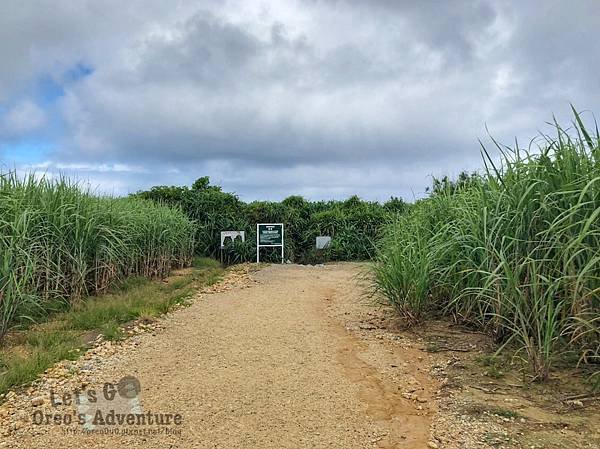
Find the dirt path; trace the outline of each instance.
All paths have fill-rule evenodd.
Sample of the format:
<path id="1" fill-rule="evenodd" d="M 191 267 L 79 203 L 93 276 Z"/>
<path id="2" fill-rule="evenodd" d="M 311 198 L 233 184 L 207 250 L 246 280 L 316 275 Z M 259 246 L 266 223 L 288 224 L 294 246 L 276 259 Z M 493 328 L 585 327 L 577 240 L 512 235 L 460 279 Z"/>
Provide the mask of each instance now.
<path id="1" fill-rule="evenodd" d="M 433 393 L 437 387 L 426 371 L 419 366 L 420 352 L 376 337 L 370 330 L 377 326 L 368 321 L 373 308 L 363 300 L 355 278 L 361 267 L 352 263 L 314 267 L 290 265 L 268 267 L 251 275 L 255 282 L 248 286 L 205 296 L 195 301 L 193 305 L 169 316 L 158 335 L 137 335 L 125 350 L 116 351 L 101 368 L 94 370 L 92 383 L 81 388 L 98 390 L 99 402 L 67 407 L 68 400 L 53 408 L 49 400 L 37 409 L 56 414 L 120 407 L 125 411 L 144 412 L 181 414 L 182 424 L 168 426 L 132 425 L 95 427 L 92 434 L 81 435 L 82 426 L 42 424 L 18 431 L 10 446 L 31 448 L 124 447 L 169 448 L 426 448 L 429 440 L 431 419 L 434 409 Z M 104 383 L 115 383 L 125 376 L 134 376 L 142 384 L 138 400 L 118 397 L 111 402 L 105 400 L 101 391 Z M 133 429 L 141 435 L 98 434 L 108 428 L 114 432 Z M 72 382 L 57 383 L 57 392 L 73 389 Z M 160 431 L 158 435 L 147 434 L 154 429 Z"/>

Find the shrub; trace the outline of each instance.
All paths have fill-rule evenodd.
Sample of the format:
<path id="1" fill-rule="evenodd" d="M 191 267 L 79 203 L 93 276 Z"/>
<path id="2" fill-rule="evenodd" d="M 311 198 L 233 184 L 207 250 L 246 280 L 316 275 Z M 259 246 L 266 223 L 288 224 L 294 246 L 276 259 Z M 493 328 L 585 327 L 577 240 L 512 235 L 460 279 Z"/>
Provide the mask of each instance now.
<path id="1" fill-rule="evenodd" d="M 220 232 L 226 230 L 242 230 L 246 232 L 246 242 L 233 242 L 224 249 L 222 257 L 226 263 L 236 263 L 255 260 L 256 251 L 256 223 L 284 223 L 285 258 L 294 262 L 312 263 L 330 260 L 363 260 L 371 258 L 375 252 L 375 244 L 385 223 L 407 209 L 406 203 L 395 197 L 383 205 L 375 202 L 366 202 L 354 196 L 345 201 L 311 202 L 299 196 L 291 196 L 280 202 L 260 201 L 244 203 L 233 194 L 224 192 L 217 186 L 211 186 L 207 178 L 203 177 L 194 183 L 193 188 L 157 186 L 148 191 L 138 192 L 135 196 L 163 203 L 180 205 L 187 215 L 197 223 L 196 242 L 196 254 L 218 258 L 220 249 Z M 316 236 L 327 235 L 332 236 L 332 245 L 328 250 L 318 252 L 314 249 Z M 271 248 L 264 250 L 260 260 L 269 261 L 280 261 L 280 250 Z"/>

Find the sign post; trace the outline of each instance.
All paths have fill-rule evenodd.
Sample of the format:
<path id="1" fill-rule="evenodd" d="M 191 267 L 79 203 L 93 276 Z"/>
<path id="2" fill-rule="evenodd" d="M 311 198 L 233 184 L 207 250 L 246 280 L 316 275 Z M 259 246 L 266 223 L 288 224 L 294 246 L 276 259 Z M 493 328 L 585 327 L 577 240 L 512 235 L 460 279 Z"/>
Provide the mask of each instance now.
<path id="1" fill-rule="evenodd" d="M 282 223 L 261 223 L 257 225 L 256 239 L 257 237 L 257 256 L 256 260 L 258 264 L 260 260 L 260 247 L 281 247 L 281 252 L 282 264 L 284 261 L 284 231 Z"/>
<path id="2" fill-rule="evenodd" d="M 221 231 L 220 244 L 220 260 L 222 264 L 224 261 L 224 255 L 225 243 L 228 239 L 232 242 L 239 238 L 240 238 L 242 242 L 245 242 L 245 231 Z"/>
<path id="3" fill-rule="evenodd" d="M 330 247 L 331 243 L 331 237 L 329 236 L 317 236 L 316 239 L 316 249 L 318 250 L 322 250 Z"/>

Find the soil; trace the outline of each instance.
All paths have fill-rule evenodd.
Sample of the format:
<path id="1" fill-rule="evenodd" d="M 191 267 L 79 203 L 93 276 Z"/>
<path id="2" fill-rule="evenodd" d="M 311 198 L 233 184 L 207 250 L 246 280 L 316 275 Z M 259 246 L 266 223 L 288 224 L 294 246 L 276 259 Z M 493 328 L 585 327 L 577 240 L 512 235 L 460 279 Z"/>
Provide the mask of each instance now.
<path id="1" fill-rule="evenodd" d="M 130 338 L 116 344 L 101 341 L 77 361 L 60 363 L 28 389 L 8 395 L 0 410 L 0 447 L 21 448 L 318 448 L 595 448 L 600 447 L 598 401 L 592 396 L 562 392 L 564 381 L 542 387 L 528 385 L 511 377 L 491 378 L 477 358 L 490 352 L 490 343 L 485 336 L 454 327 L 442 321 L 405 331 L 391 308 L 374 305 L 362 283 L 363 264 L 340 263 L 316 266 L 272 265 L 255 272 L 247 267 L 235 270 L 224 282 L 201 292 L 189 306 L 169 314 L 158 323 L 133 326 Z M 104 418 L 112 408 L 118 413 L 143 413 L 180 415 L 181 424 L 89 425 L 99 411 Z M 86 425 L 54 423 L 54 416 L 79 415 L 90 421 Z M 122 389 L 110 400 L 103 395 L 114 385 L 136 386 L 140 386 L 137 397 Z M 70 404 L 66 393 L 83 398 L 80 404 Z M 83 392 L 96 391 L 97 402 L 87 400 Z M 40 415 L 52 416 L 41 424 L 35 424 Z"/>

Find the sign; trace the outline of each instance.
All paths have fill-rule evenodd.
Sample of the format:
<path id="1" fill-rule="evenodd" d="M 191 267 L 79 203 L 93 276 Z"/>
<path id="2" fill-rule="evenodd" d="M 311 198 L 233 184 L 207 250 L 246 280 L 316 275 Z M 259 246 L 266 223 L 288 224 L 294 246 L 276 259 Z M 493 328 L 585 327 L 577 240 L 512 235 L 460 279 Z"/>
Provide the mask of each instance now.
<path id="1" fill-rule="evenodd" d="M 284 259 L 284 232 L 282 223 L 262 223 L 257 225 L 257 263 L 259 263 L 259 255 L 261 247 L 281 247 L 282 264 Z"/>
<path id="2" fill-rule="evenodd" d="M 228 238 L 232 240 L 233 242 L 236 238 L 240 238 L 242 242 L 245 242 L 245 231 L 221 231 L 221 240 L 220 238 L 221 246 L 220 244 L 221 249 L 225 249 L 225 242 Z"/>
<path id="3" fill-rule="evenodd" d="M 262 246 L 278 246 L 282 245 L 283 239 L 283 224 L 258 224 L 258 230 L 259 244 Z"/>
<path id="4" fill-rule="evenodd" d="M 320 250 L 325 249 L 329 247 L 331 243 L 331 237 L 329 236 L 319 236 L 317 237 L 316 238 L 316 249 Z"/>

